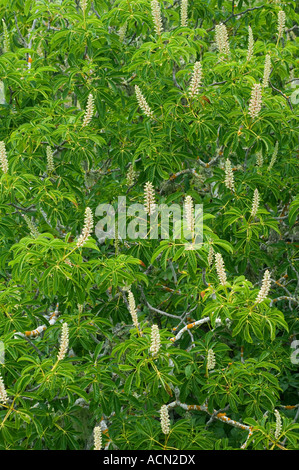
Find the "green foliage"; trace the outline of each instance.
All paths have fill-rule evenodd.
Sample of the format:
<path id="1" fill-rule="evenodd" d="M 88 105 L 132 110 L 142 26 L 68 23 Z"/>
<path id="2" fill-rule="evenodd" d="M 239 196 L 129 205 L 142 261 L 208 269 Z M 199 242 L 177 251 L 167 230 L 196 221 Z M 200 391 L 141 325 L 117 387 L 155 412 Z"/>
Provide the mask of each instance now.
<path id="1" fill-rule="evenodd" d="M 101 425 L 104 447 L 114 449 L 293 449 L 298 448 L 298 365 L 291 360 L 298 329 L 298 215 L 299 201 L 297 193 L 298 112 L 298 7 L 295 2 L 203 0 L 189 0 L 187 26 L 181 26 L 181 1 L 160 2 L 163 25 L 161 36 L 156 31 L 149 1 L 0 0 L 2 27 L 0 34 L 0 141 L 5 143 L 0 149 L 0 337 L 5 353 L 0 369 L 0 449 L 93 449 L 93 428 Z M 153 183 L 157 204 L 183 204 L 187 195 L 203 207 L 203 239 L 200 247 L 187 251 L 184 238 L 98 240 L 94 229 L 100 218 L 95 210 L 100 203 L 109 203 L 117 210 L 118 196 L 126 196 L 127 204 L 144 203 L 144 183 Z M 268 53 L 272 61 L 268 87 L 262 87 L 262 107 L 255 118 L 249 114 L 252 86 L 263 82 L 265 57 Z M 227 27 L 230 54 L 221 54 L 216 45 L 215 26 L 222 23 Z M 169 405 L 170 433 L 162 433 L 159 412 L 163 404 Z M 195 62 L 201 62 L 202 79 L 194 94 L 189 92 Z M 59 360 L 62 324 L 67 323 L 69 340 L 65 357 Z M 77 239 L 87 231 L 86 207 L 93 213 L 92 231 L 80 246 Z M 214 254 L 222 255 L 227 282 L 222 282 Z M 161 343 L 154 354 L 152 325 L 158 324 Z M 283 8 L 287 21 L 280 38 L 278 31 L 278 12 Z M 254 43 L 252 55 L 248 60 L 248 25 L 252 28 Z M 152 115 L 136 98 L 137 84 Z M 228 185 L 227 159 L 232 165 L 233 188 Z M 265 287 L 264 272 L 270 271 L 270 290 Z M 258 207 L 253 211 L 255 189 L 259 194 Z M 207 356 L 212 352 L 216 363 L 211 366 Z M 132 293 L 137 305 L 132 307 L 128 292 Z M 88 95 L 93 97 L 92 107 L 88 110 Z M 134 179 L 128 177 L 128 169 L 134 170 Z"/>

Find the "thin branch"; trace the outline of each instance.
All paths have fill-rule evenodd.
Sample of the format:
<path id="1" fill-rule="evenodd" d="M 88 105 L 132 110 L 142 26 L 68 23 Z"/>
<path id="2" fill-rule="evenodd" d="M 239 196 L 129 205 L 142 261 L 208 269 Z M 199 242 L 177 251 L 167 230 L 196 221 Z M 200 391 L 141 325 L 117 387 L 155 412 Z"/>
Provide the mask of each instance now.
<path id="1" fill-rule="evenodd" d="M 289 98 L 280 90 L 275 87 L 271 82 L 269 78 L 269 83 L 272 89 L 281 95 L 287 102 L 291 110 L 293 111 L 293 107 L 291 103 Z"/>
<path id="2" fill-rule="evenodd" d="M 252 11 L 266 7 L 264 6 L 266 5 L 262 5 L 260 6 L 249 8 L 241 12 L 233 14 L 230 15 L 226 20 L 222 21 L 222 24 L 225 24 L 232 19 L 232 18 L 241 16 L 251 11 Z M 208 32 L 214 30 L 216 25 L 214 25 L 214 26 L 206 30 Z"/>
<path id="3" fill-rule="evenodd" d="M 27 47 L 27 42 L 21 33 L 19 28 L 18 23 L 17 17 L 15 12 L 14 11 L 14 16 L 16 28 L 19 36 L 24 47 L 27 48 L 28 46 Z"/>

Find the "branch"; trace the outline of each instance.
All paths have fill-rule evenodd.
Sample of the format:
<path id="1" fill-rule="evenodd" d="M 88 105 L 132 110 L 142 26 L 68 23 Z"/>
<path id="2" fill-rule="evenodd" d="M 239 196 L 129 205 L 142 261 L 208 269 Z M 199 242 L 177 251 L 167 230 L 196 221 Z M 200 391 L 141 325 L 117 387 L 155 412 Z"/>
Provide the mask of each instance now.
<path id="1" fill-rule="evenodd" d="M 270 307 L 272 307 L 274 302 L 277 302 L 283 300 L 287 300 L 297 303 L 299 303 L 299 300 L 298 300 L 293 297 L 285 296 L 281 296 L 279 297 L 278 297 L 274 299 L 272 299 L 270 303 Z"/>
<path id="2" fill-rule="evenodd" d="M 180 317 L 176 315 L 171 314 L 156 308 L 151 305 L 147 300 L 144 293 L 143 289 L 140 287 L 141 294 L 144 301 L 144 302 L 149 309 L 150 310 L 154 312 L 168 317 L 173 318 L 177 320 L 180 320 Z"/>
<path id="3" fill-rule="evenodd" d="M 25 333 L 17 332 L 16 332 L 14 336 L 15 338 L 18 336 L 25 338 L 34 338 L 38 336 L 44 331 L 47 329 L 47 325 L 44 324 L 31 331 L 25 331 Z M 59 309 L 58 311 L 59 304 L 57 303 L 55 311 L 48 316 L 45 316 L 46 319 L 48 319 L 50 325 L 54 325 L 56 323 L 59 313 Z"/>
<path id="4" fill-rule="evenodd" d="M 299 29 L 299 26 L 298 25 L 294 25 L 294 26 L 284 31 L 287 33 L 293 31 L 295 29 Z"/>
<path id="5" fill-rule="evenodd" d="M 97 11 L 94 5 L 94 2 L 91 2 L 91 10 L 94 12 L 98 19 L 101 19 L 101 17 L 99 13 Z"/>
<path id="6" fill-rule="evenodd" d="M 173 342 L 174 342 L 180 339 L 184 332 L 208 322 L 210 322 L 210 317 L 204 317 L 204 318 L 188 324 L 179 331 L 176 336 L 171 338 L 170 341 Z"/>
<path id="7" fill-rule="evenodd" d="M 182 88 L 178 83 L 176 79 L 176 74 L 175 76 L 176 71 L 174 66 L 173 68 L 172 73 L 173 80 L 175 87 L 176 87 L 181 90 L 182 90 Z"/>
<path id="8" fill-rule="evenodd" d="M 25 39 L 21 33 L 19 28 L 18 23 L 17 17 L 15 12 L 14 11 L 14 16 L 16 28 L 19 36 L 24 47 L 27 48 L 27 43 Z"/>
<path id="9" fill-rule="evenodd" d="M 262 5 L 260 6 L 249 8 L 241 12 L 233 14 L 230 15 L 226 20 L 222 21 L 222 24 L 226 24 L 229 20 L 235 17 L 238 17 L 243 15 L 251 11 L 259 9 L 264 8 L 265 5 Z M 209 32 L 215 29 L 215 25 L 209 29 L 205 30 L 208 32 Z"/>
<path id="10" fill-rule="evenodd" d="M 288 97 L 280 90 L 275 87 L 274 86 L 271 82 L 269 78 L 269 83 L 272 89 L 281 95 L 287 102 L 291 110 L 293 111 L 293 107 Z"/>
<path id="11" fill-rule="evenodd" d="M 172 409 L 178 406 L 187 411 L 195 410 L 196 411 L 204 411 L 210 415 L 214 419 L 216 419 L 227 424 L 229 424 L 236 428 L 248 431 L 248 435 L 246 440 L 241 447 L 243 449 L 246 447 L 248 439 L 252 435 L 253 429 L 252 427 L 241 423 L 230 418 L 226 416 L 226 413 L 221 413 L 214 409 L 212 413 L 208 412 L 208 407 L 206 404 L 200 405 L 190 405 L 183 403 L 177 400 L 167 405 L 167 409 Z"/>

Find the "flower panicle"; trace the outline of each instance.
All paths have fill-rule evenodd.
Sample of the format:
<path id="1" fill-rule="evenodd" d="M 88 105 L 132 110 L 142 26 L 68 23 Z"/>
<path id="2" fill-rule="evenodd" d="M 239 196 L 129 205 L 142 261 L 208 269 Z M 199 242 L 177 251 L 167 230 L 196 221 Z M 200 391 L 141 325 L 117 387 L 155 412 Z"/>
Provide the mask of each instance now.
<path id="1" fill-rule="evenodd" d="M 282 430 L 282 421 L 281 416 L 278 410 L 275 409 L 274 413 L 275 415 L 276 420 L 275 427 L 275 431 L 274 436 L 276 440 L 278 440 L 281 434 Z"/>
<path id="2" fill-rule="evenodd" d="M 83 311 L 84 305 L 82 304 L 77 304 L 78 311 L 80 315 L 84 312 Z"/>
<path id="3" fill-rule="evenodd" d="M 96 426 L 94 429 L 94 450 L 101 450 L 102 448 L 102 431 L 100 426 Z"/>
<path id="4" fill-rule="evenodd" d="M 251 57 L 253 56 L 254 42 L 253 34 L 251 26 L 248 26 L 248 43 L 247 58 L 247 62 L 250 61 Z"/>
<path id="5" fill-rule="evenodd" d="M 251 213 L 251 217 L 255 217 L 257 213 L 259 205 L 259 198 L 260 200 L 258 189 L 255 189 L 254 193 L 252 206 Z"/>
<path id="6" fill-rule="evenodd" d="M 283 33 L 285 28 L 286 16 L 285 12 L 282 10 L 281 9 L 278 13 L 277 22 L 278 20 L 278 42 L 281 37 Z"/>
<path id="7" fill-rule="evenodd" d="M 264 71 L 262 87 L 264 88 L 268 87 L 270 74 L 271 72 L 271 58 L 269 54 L 267 54 L 265 58 Z"/>
<path id="8" fill-rule="evenodd" d="M 271 159 L 271 160 L 268 167 L 268 171 L 270 171 L 274 165 L 276 161 L 278 153 L 278 145 L 279 147 L 278 141 L 276 141 L 273 153 Z"/>
<path id="9" fill-rule="evenodd" d="M 152 355 L 154 357 L 158 355 L 161 346 L 161 342 L 159 328 L 155 323 L 151 328 L 151 342 L 150 351 Z"/>
<path id="10" fill-rule="evenodd" d="M 260 169 L 263 165 L 263 161 L 264 161 L 263 157 L 262 150 L 261 150 L 257 152 L 256 157 L 256 164 Z"/>
<path id="11" fill-rule="evenodd" d="M 91 234 L 93 227 L 93 215 L 91 210 L 88 206 L 85 211 L 84 227 L 83 228 L 82 232 L 77 241 L 76 245 L 78 248 L 83 246 L 84 245 Z"/>
<path id="12" fill-rule="evenodd" d="M 229 43 L 227 30 L 226 26 L 223 23 L 219 23 L 221 24 L 215 26 L 215 37 L 217 46 L 220 53 L 228 56 L 230 53 L 230 48 Z"/>
<path id="13" fill-rule="evenodd" d="M 270 274 L 269 270 L 266 270 L 263 277 L 262 284 L 260 290 L 256 299 L 256 303 L 260 303 L 267 298 L 270 288 L 271 285 Z"/>
<path id="14" fill-rule="evenodd" d="M 53 152 L 50 146 L 47 146 L 46 150 L 47 160 L 47 169 L 48 173 L 52 173 L 53 172 L 55 168 L 54 165 L 54 161 Z"/>
<path id="15" fill-rule="evenodd" d="M 192 98 L 198 94 L 202 78 L 202 66 L 200 62 L 201 61 L 195 61 L 193 71 L 188 92 L 190 97 Z"/>
<path id="16" fill-rule="evenodd" d="M 228 159 L 226 159 L 225 166 L 225 178 L 224 183 L 227 188 L 234 192 L 235 189 L 234 184 L 234 177 L 230 160 Z"/>
<path id="17" fill-rule="evenodd" d="M 144 204 L 145 210 L 148 215 L 150 215 L 154 213 L 156 209 L 155 197 L 155 193 L 154 188 L 151 182 L 148 181 L 145 185 L 144 188 Z"/>
<path id="18" fill-rule="evenodd" d="M 211 266 L 213 262 L 213 258 L 215 253 L 213 248 L 212 244 L 210 244 L 208 254 L 208 262 L 209 266 Z"/>
<path id="19" fill-rule="evenodd" d="M 127 30 L 127 21 L 125 21 L 125 22 L 120 28 L 118 32 L 120 42 L 122 43 L 124 40 Z"/>
<path id="20" fill-rule="evenodd" d="M 4 19 L 2 19 L 3 29 L 3 53 L 9 52 L 10 50 L 10 42 L 9 33 L 7 27 L 7 26 Z"/>
<path id="21" fill-rule="evenodd" d="M 168 410 L 167 405 L 162 405 L 162 406 L 160 410 L 160 415 L 161 427 L 163 434 L 168 435 L 170 431 L 170 422 Z"/>
<path id="22" fill-rule="evenodd" d="M 7 156 L 6 152 L 5 143 L 2 141 L 0 141 L 0 165 L 3 172 L 3 173 L 7 174 L 9 169 Z"/>
<path id="23" fill-rule="evenodd" d="M 158 36 L 162 36 L 161 35 L 163 31 L 163 27 L 161 11 L 160 3 L 156 0 L 152 0 L 151 2 L 152 18 L 153 16 L 154 27 L 155 31 Z"/>
<path id="24" fill-rule="evenodd" d="M 185 206 L 185 212 L 187 228 L 190 231 L 192 239 L 194 238 L 195 221 L 194 210 L 194 205 L 192 197 L 189 195 L 187 195 L 184 202 Z"/>
<path id="25" fill-rule="evenodd" d="M 180 14 L 181 20 L 181 26 L 183 27 L 187 27 L 188 23 L 188 0 L 181 0 L 181 9 L 180 7 L 181 16 Z"/>
<path id="26" fill-rule="evenodd" d="M 140 87 L 137 85 L 135 85 L 135 92 L 138 103 L 140 107 L 146 116 L 152 118 L 154 117 L 153 113 L 146 100 L 141 91 Z"/>
<path id="27" fill-rule="evenodd" d="M 37 238 L 40 234 L 37 228 L 37 227 L 33 221 L 25 214 L 23 216 L 25 221 L 26 221 L 28 227 L 30 231 L 30 235 L 34 238 Z"/>
<path id="28" fill-rule="evenodd" d="M 90 93 L 88 96 L 87 104 L 85 114 L 83 120 L 82 127 L 85 127 L 90 123 L 94 113 L 94 99 L 92 94 Z"/>
<path id="29" fill-rule="evenodd" d="M 58 352 L 57 360 L 60 361 L 64 359 L 67 353 L 68 348 L 69 344 L 69 330 L 68 325 L 65 321 L 62 326 L 62 331 L 61 336 L 59 354 Z"/>
<path id="30" fill-rule="evenodd" d="M 225 286 L 227 281 L 227 275 L 226 277 L 224 262 L 221 254 L 220 253 L 216 253 L 215 256 L 215 261 L 216 269 L 219 281 L 221 285 Z"/>
<path id="31" fill-rule="evenodd" d="M 8 398 L 4 383 L 2 376 L 0 374 L 0 403 L 6 404 L 8 400 Z"/>
<path id="32" fill-rule="evenodd" d="M 88 0 L 80 0 L 80 6 L 84 15 L 85 15 L 85 14 L 87 8 Z"/>
<path id="33" fill-rule="evenodd" d="M 249 105 L 249 109 L 248 112 L 252 119 L 256 118 L 259 114 L 261 110 L 262 105 L 262 101 L 261 84 L 258 83 L 253 85 L 251 93 L 251 97 Z"/>
<path id="34" fill-rule="evenodd" d="M 126 179 L 127 184 L 129 187 L 133 185 L 135 181 L 136 177 L 136 173 L 134 169 L 134 167 L 132 163 L 130 163 L 129 167 L 127 172 Z"/>
<path id="35" fill-rule="evenodd" d="M 129 289 L 128 294 L 129 312 L 130 312 L 132 319 L 134 325 L 139 332 L 139 328 L 137 314 L 137 310 L 133 293 Z"/>
<path id="36" fill-rule="evenodd" d="M 207 359 L 207 369 L 209 370 L 213 370 L 215 367 L 216 363 L 216 359 L 215 354 L 212 348 L 208 350 Z"/>

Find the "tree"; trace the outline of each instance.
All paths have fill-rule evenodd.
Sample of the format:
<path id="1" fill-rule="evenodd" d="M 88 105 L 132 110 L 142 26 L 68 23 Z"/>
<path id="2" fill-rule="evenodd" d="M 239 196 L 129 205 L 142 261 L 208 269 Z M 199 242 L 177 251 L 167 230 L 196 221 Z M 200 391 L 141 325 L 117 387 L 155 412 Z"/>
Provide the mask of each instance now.
<path id="1" fill-rule="evenodd" d="M 296 449 L 298 437 L 298 399 L 297 318 L 299 275 L 296 265 L 298 258 L 298 199 L 296 195 L 298 138 L 297 91 L 298 8 L 296 2 L 228 1 L 148 1 L 0 0 L 2 27 L 0 64 L 1 76 L 0 180 L 1 184 L 0 261 L 0 334 L 4 352 L 0 366 L 0 449 L 271 449 Z M 194 238 L 190 240 L 170 222 L 170 236 L 150 236 L 149 217 L 173 203 L 187 210 L 185 223 Z M 145 211 L 147 237 L 122 237 L 123 223 L 119 209 L 119 198 L 126 198 L 126 208 L 137 202 Z M 114 235 L 99 238 L 99 204 L 106 204 L 116 221 Z M 194 243 L 197 205 L 203 205 L 202 221 L 203 237 L 199 244 Z M 132 212 L 126 223 L 135 221 Z"/>

